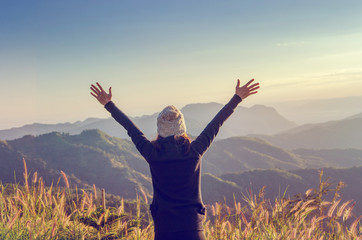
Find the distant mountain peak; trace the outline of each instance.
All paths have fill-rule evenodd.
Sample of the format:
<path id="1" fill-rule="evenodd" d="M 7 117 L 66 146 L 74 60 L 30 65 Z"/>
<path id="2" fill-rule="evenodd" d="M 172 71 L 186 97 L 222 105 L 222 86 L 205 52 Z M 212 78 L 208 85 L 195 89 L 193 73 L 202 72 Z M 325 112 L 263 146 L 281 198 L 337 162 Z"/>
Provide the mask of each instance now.
<path id="1" fill-rule="evenodd" d="M 258 104 L 251 106 L 250 109 L 260 109 L 264 110 L 265 109 L 272 110 L 276 111 L 275 108 L 268 106 L 266 106 L 261 104 Z"/>
<path id="2" fill-rule="evenodd" d="M 80 134 L 80 136 L 91 137 L 101 137 L 106 135 L 105 133 L 98 129 L 89 129 L 82 131 Z"/>
<path id="3" fill-rule="evenodd" d="M 223 104 L 218 103 L 214 102 L 211 102 L 207 103 L 194 103 L 185 105 L 184 107 L 180 109 L 182 113 L 189 111 L 206 111 L 212 109 L 212 110 L 217 109 L 221 109 L 223 105 Z"/>
<path id="4" fill-rule="evenodd" d="M 362 118 L 362 111 L 361 113 L 348 117 L 347 119 L 351 119 Z"/>

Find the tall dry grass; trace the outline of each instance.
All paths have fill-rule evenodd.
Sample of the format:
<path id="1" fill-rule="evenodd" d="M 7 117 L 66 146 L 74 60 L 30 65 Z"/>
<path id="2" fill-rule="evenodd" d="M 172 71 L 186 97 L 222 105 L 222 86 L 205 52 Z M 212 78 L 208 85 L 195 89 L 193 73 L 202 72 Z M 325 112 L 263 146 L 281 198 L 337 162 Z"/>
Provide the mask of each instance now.
<path id="1" fill-rule="evenodd" d="M 97 196 L 95 185 L 92 192 L 87 192 L 83 190 L 71 189 L 66 175 L 63 171 L 61 175 L 66 187 L 57 186 L 45 187 L 44 181 L 35 172 L 29 180 L 25 159 L 24 162 L 24 185 L 0 185 L 0 239 L 111 239 L 150 240 L 154 237 L 152 220 L 148 212 L 142 212 L 142 205 L 147 205 L 147 196 L 136 198 L 135 212 L 131 215 L 126 213 L 123 199 L 118 208 L 110 208 L 104 209 L 96 204 Z M 245 203 L 235 202 L 233 207 L 220 203 L 208 206 L 208 212 L 204 223 L 207 239 L 212 240 L 255 239 L 344 239 L 362 239 L 361 216 L 357 217 L 351 214 L 355 203 L 351 201 L 341 202 L 338 190 L 344 185 L 340 182 L 334 190 L 334 195 L 331 201 L 325 200 L 326 193 L 330 190 L 330 184 L 322 180 L 322 171 L 321 173 L 319 189 L 309 190 L 304 194 L 293 198 L 279 197 L 272 202 L 264 197 L 264 188 L 257 194 L 250 194 L 244 198 Z"/>
<path id="2" fill-rule="evenodd" d="M 253 194 L 244 197 L 246 204 L 244 206 L 239 202 L 235 202 L 233 209 L 224 204 L 217 203 L 211 206 L 211 220 L 207 220 L 205 224 L 206 235 L 208 239 L 228 240 L 245 239 L 290 239 L 307 240 L 338 239 L 358 240 L 362 239 L 361 215 L 357 217 L 352 215 L 352 211 L 355 203 L 351 201 L 342 202 L 339 198 L 339 191 L 343 186 L 342 182 L 338 183 L 335 189 L 330 188 L 331 184 L 322 180 L 323 171 L 320 171 L 320 178 L 319 189 L 308 189 L 305 194 L 297 196 L 293 198 L 277 198 L 272 202 L 264 197 L 265 188 L 262 188 L 257 195 Z M 331 201 L 323 200 L 329 191 L 335 192 Z"/>
<path id="3" fill-rule="evenodd" d="M 24 182 L 23 186 L 16 185 L 6 186 L 0 183 L 0 239 L 4 240 L 25 239 L 139 239 L 152 239 L 153 235 L 152 224 L 142 230 L 139 224 L 141 220 L 141 212 L 130 219 L 124 211 L 124 207 L 122 203 L 118 209 L 113 208 L 105 209 L 96 206 L 96 192 L 90 193 L 82 190 L 81 198 L 70 189 L 68 180 L 65 172 L 60 172 L 66 187 L 55 186 L 45 187 L 44 181 L 35 172 L 30 180 L 28 174 L 26 163 L 24 159 Z M 137 203 L 138 209 L 140 209 L 141 199 L 137 199 Z"/>

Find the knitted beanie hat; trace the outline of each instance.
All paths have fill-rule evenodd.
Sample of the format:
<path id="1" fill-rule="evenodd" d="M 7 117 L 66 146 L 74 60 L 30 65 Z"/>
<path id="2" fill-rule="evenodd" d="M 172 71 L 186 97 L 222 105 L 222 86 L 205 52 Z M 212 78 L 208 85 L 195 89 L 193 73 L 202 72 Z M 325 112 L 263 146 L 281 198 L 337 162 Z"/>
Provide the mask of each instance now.
<path id="1" fill-rule="evenodd" d="M 183 115 L 175 106 L 171 105 L 163 109 L 159 114 L 157 120 L 157 129 L 158 133 L 161 137 L 165 137 L 174 135 L 176 136 L 180 136 L 186 133 L 186 127 Z"/>

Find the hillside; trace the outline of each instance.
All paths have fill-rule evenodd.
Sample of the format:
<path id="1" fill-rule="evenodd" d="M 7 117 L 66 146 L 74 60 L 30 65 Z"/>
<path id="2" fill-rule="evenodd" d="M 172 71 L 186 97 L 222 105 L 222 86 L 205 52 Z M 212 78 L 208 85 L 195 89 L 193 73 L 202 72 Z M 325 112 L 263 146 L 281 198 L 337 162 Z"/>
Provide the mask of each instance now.
<path id="1" fill-rule="evenodd" d="M 53 182 L 57 182 L 60 170 L 64 171 L 69 176 L 78 180 L 74 183 L 92 186 L 94 184 L 101 188 L 106 188 L 107 192 L 123 196 L 127 198 L 131 198 L 135 197 L 137 192 L 142 188 L 149 194 L 151 190 L 151 183 L 148 170 L 143 164 L 144 160 L 135 152 L 133 146 L 128 141 L 110 137 L 99 131 L 86 131 L 79 135 L 72 136 L 67 134 L 53 133 L 45 134 L 38 137 L 28 136 L 7 142 L 8 148 L 3 152 L 8 152 L 10 148 L 12 153 L 22 153 L 10 155 L 7 159 L 1 159 L 3 166 L 11 162 L 21 162 L 21 157 L 23 157 L 29 162 L 30 170 L 34 171 L 38 171 L 37 166 L 41 163 L 41 168 L 48 171 L 47 175 Z M 23 173 L 22 164 L 16 164 L 11 172 Z M 58 173 L 52 178 L 50 172 Z M 30 164 L 33 162 L 38 164 Z"/>
<path id="2" fill-rule="evenodd" d="M 98 130 L 88 130 L 76 135 L 56 133 L 50 133 L 38 136 L 26 136 L 12 141 L 0 141 L 0 180 L 4 183 L 14 182 L 14 176 L 18 179 L 23 179 L 23 170 L 22 157 L 26 159 L 29 171 L 33 174 L 36 170 L 44 179 L 47 184 L 57 183 L 60 176 L 60 171 L 65 171 L 72 184 L 76 184 L 80 187 L 96 185 L 100 188 L 105 188 L 107 192 L 127 198 L 134 198 L 142 188 L 150 198 L 152 194 L 152 188 L 149 169 L 147 164 L 140 155 L 130 141 L 110 136 Z M 202 169 L 204 174 L 202 183 L 203 193 L 207 199 L 215 201 L 222 196 L 230 197 L 249 187 L 241 184 L 242 182 L 249 183 L 260 179 L 260 184 L 252 183 L 257 188 L 266 183 L 278 186 L 283 190 L 290 183 L 304 177 L 294 172 L 288 173 L 283 170 L 269 173 L 258 169 L 265 169 L 276 168 L 296 171 L 296 169 L 306 168 L 362 166 L 362 150 L 355 149 L 337 150 L 320 150 L 300 149 L 292 151 L 286 150 L 259 139 L 248 137 L 235 137 L 226 139 L 215 141 L 203 159 Z M 237 180 L 224 177 L 228 174 L 240 175 L 240 172 L 247 172 L 243 176 L 254 176 L 253 178 Z M 301 187 L 309 186 L 301 181 Z M 272 192 L 279 190 L 279 188 L 272 188 Z M 255 170 L 253 173 L 246 171 Z M 292 176 L 292 180 L 286 178 Z"/>
<path id="3" fill-rule="evenodd" d="M 361 118 L 362 118 L 362 111 L 361 113 L 348 117 L 348 119 Z"/>
<path id="4" fill-rule="evenodd" d="M 293 169 L 306 167 L 307 163 L 297 155 L 270 144 L 260 139 L 248 137 L 234 137 L 217 141 L 216 141 L 204 156 L 203 171 L 218 175 L 230 172 L 238 172 L 256 169 L 282 168 L 283 169 Z M 322 163 L 318 164 L 315 160 L 312 165 L 318 166 L 322 166 Z"/>
<path id="5" fill-rule="evenodd" d="M 225 124 L 219 133 L 218 138 L 225 138 L 233 136 L 237 136 L 251 134 L 272 134 L 289 129 L 297 125 L 287 120 L 278 113 L 275 109 L 260 105 L 249 108 L 241 107 L 237 107 L 234 113 Z M 94 118 L 90 118 L 84 121 L 80 121 L 73 123 L 45 124 L 35 123 L 15 128 L 0 130 L 0 139 L 5 140 L 13 140 L 28 135 L 32 135 L 36 136 L 51 132 L 57 132 L 73 134 L 80 134 L 82 131 L 92 129 L 99 129 L 111 136 L 126 138 L 128 137 L 126 131 L 112 118 L 102 119 Z M 189 104 L 180 110 L 184 113 L 188 133 L 194 136 L 199 134 L 218 111 L 222 108 L 223 104 L 212 103 Z M 148 138 L 152 139 L 156 137 L 156 121 L 158 113 L 150 115 L 146 115 L 139 117 L 130 117 L 135 123 L 145 134 Z"/>
<path id="6" fill-rule="evenodd" d="M 294 153 L 305 159 L 309 162 L 324 162 L 327 166 L 331 167 L 346 168 L 357 166 L 362 166 L 362 149 L 297 149 L 292 151 Z"/>
<path id="7" fill-rule="evenodd" d="M 345 167 L 362 166 L 362 149 L 297 149 L 292 151 L 281 148 L 275 145 L 260 139 L 251 137 L 233 137 L 227 139 L 219 140 L 214 142 L 209 150 L 204 154 L 203 168 L 203 172 L 209 172 L 215 175 L 220 175 L 225 173 L 246 171 L 256 169 L 266 169 L 277 168 L 289 170 L 303 168 L 339 167 Z"/>
<path id="8" fill-rule="evenodd" d="M 19 181 L 23 179 L 22 159 L 24 155 L 19 152 L 14 150 L 8 143 L 4 141 L 0 141 L 0 166 L 1 164 L 0 173 L 0 181 L 4 183 L 8 183 L 16 181 Z M 28 164 L 29 169 L 33 172 L 38 171 L 43 177 L 43 179 L 50 183 L 52 179 L 48 177 L 53 175 L 53 171 L 45 169 L 45 163 L 39 159 L 35 158 L 33 159 L 29 159 Z"/>
<path id="9" fill-rule="evenodd" d="M 234 199 L 234 195 L 239 199 L 241 199 L 241 194 L 240 194 L 242 191 L 241 187 L 234 182 L 225 180 L 222 179 L 209 173 L 202 174 L 202 178 L 201 182 L 202 196 L 205 203 L 214 203 L 219 201 L 223 201 L 224 199 L 228 199 L 230 204 L 233 199 Z"/>
<path id="10" fill-rule="evenodd" d="M 281 133 L 269 136 L 265 135 L 256 135 L 256 137 L 261 138 L 271 143 L 286 149 L 295 149 L 299 148 L 316 149 L 326 149 L 341 148 L 339 149 L 353 148 L 362 149 L 362 118 L 356 117 L 354 118 L 349 118 L 341 120 L 317 124 L 313 124 L 303 125 Z"/>
<path id="11" fill-rule="evenodd" d="M 216 200 L 218 201 L 222 201 L 226 198 L 229 204 L 233 204 L 233 198 L 230 198 L 234 192 L 237 201 L 242 201 L 243 195 L 248 196 L 251 190 L 255 195 L 264 186 L 266 187 L 265 194 L 266 198 L 272 200 L 285 194 L 285 196 L 293 196 L 297 194 L 302 193 L 309 189 L 318 187 L 319 181 L 319 170 L 313 169 L 303 169 L 288 171 L 277 169 L 271 170 L 257 170 L 240 173 L 233 173 L 221 175 L 216 179 L 220 179 L 218 185 L 226 186 L 222 192 L 216 191 L 217 196 L 214 195 L 211 199 L 207 194 L 203 195 L 205 203 L 211 203 Z M 341 191 L 342 201 L 353 200 L 356 202 L 354 211 L 357 216 L 362 214 L 362 191 L 359 189 L 362 184 L 362 167 L 352 167 L 354 168 L 342 169 L 327 168 L 323 170 L 324 172 L 323 179 L 333 184 L 329 189 L 334 189 L 339 181 L 345 182 L 345 186 Z M 202 179 L 203 183 L 203 192 L 209 191 L 215 183 L 215 178 L 213 178 L 209 175 L 204 175 Z M 223 184 L 224 181 L 228 184 Z"/>

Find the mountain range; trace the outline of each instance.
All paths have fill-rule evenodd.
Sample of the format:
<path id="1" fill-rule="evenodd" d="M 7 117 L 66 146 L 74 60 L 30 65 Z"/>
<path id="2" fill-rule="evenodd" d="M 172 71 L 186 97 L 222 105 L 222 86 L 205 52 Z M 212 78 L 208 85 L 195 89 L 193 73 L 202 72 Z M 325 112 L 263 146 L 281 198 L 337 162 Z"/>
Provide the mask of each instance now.
<path id="1" fill-rule="evenodd" d="M 340 148 L 338 149 L 355 148 L 362 149 L 362 113 L 341 120 L 315 124 L 307 124 L 296 127 L 274 135 L 253 135 L 285 149 L 307 148 L 312 149 L 329 149 Z"/>
<path id="2" fill-rule="evenodd" d="M 239 106 L 221 129 L 218 137 L 203 157 L 202 170 L 202 193 L 205 204 L 227 200 L 230 205 L 234 198 L 239 202 L 252 190 L 255 194 L 261 187 L 266 186 L 266 197 L 272 199 L 285 193 L 291 196 L 298 193 L 302 193 L 318 184 L 318 169 L 324 168 L 325 177 L 330 177 L 333 182 L 344 181 L 346 185 L 342 192 L 343 200 L 354 199 L 357 203 L 355 209 L 356 213 L 362 213 L 362 197 L 359 188 L 362 182 L 362 113 L 353 115 L 345 119 L 313 124 L 296 125 L 283 117 L 273 108 L 258 105 L 248 108 Z M 53 124 L 34 124 L 0 131 L 0 171 L 0 182 L 9 183 L 22 181 L 23 175 L 22 158 L 26 160 L 31 173 L 37 172 L 45 180 L 46 184 L 62 184 L 60 171 L 65 172 L 73 185 L 87 188 L 94 184 L 99 188 L 105 188 L 108 193 L 131 199 L 143 190 L 148 197 L 152 197 L 152 184 L 148 166 L 129 140 L 124 129 L 113 119 L 88 118 L 90 119 L 73 123 Z M 207 104 L 190 104 L 181 109 L 184 114 L 189 134 L 196 137 L 223 105 L 216 103 Z M 132 119 L 145 133 L 151 139 L 155 137 L 157 113 Z"/>
<path id="3" fill-rule="evenodd" d="M 248 108 L 240 106 L 236 108 L 234 113 L 228 120 L 218 134 L 218 138 L 225 138 L 233 136 L 240 136 L 250 134 L 272 134 L 289 129 L 296 126 L 296 124 L 286 119 L 282 116 L 273 108 L 260 105 L 258 105 Z M 35 136 L 55 131 L 57 132 L 73 134 L 79 134 L 83 131 L 89 129 L 99 129 L 111 136 L 123 138 L 128 137 L 126 131 L 112 118 L 105 119 L 93 118 L 89 118 L 84 121 L 80 121 L 73 123 L 45 124 L 35 123 L 15 128 L 0 130 L 0 139 L 5 140 L 11 140 L 20 138 L 26 135 L 33 135 Z M 194 136 L 198 135 L 224 105 L 216 103 L 201 103 L 199 104 L 191 104 L 187 105 L 181 109 L 184 115 L 188 133 Z M 146 115 L 139 117 L 131 117 L 132 121 L 143 131 L 148 138 L 152 139 L 156 137 L 156 121 L 158 113 L 150 115 Z"/>
<path id="4" fill-rule="evenodd" d="M 30 175 L 37 171 L 43 178 L 48 185 L 59 182 L 60 170 L 66 173 L 72 185 L 76 184 L 79 187 L 88 187 L 94 184 L 100 188 L 105 188 L 108 193 L 117 195 L 127 198 L 134 198 L 142 189 L 148 197 L 152 197 L 152 185 L 148 166 L 130 141 L 110 136 L 99 130 L 87 130 L 77 135 L 73 135 L 55 132 L 37 136 L 25 136 L 16 140 L 0 141 L 0 180 L 4 183 L 18 182 L 23 179 L 23 171 L 22 158 L 26 159 Z M 265 185 L 272 196 L 278 188 L 283 192 L 288 185 L 292 186 L 289 193 L 303 192 L 318 182 L 314 177 L 310 179 L 310 172 L 318 172 L 307 168 L 354 167 L 350 169 L 361 169 L 362 163 L 362 149 L 352 149 L 314 150 L 308 149 L 286 150 L 260 139 L 249 137 L 234 137 L 215 141 L 203 159 L 202 170 L 204 174 L 202 178 L 202 190 L 206 204 L 212 201 L 222 201 L 224 197 L 232 199 L 233 193 L 239 200 L 243 199 L 241 193 L 248 189 L 251 183 L 255 191 Z M 338 181 L 347 178 L 341 172 L 348 170 L 341 169 L 334 169 L 330 174 Z M 361 179 L 362 175 L 354 174 L 356 184 Z M 351 193 L 345 194 L 354 199 L 362 199 Z M 240 176 L 234 178 L 228 176 Z M 352 180 L 349 184 L 353 185 Z"/>

